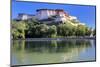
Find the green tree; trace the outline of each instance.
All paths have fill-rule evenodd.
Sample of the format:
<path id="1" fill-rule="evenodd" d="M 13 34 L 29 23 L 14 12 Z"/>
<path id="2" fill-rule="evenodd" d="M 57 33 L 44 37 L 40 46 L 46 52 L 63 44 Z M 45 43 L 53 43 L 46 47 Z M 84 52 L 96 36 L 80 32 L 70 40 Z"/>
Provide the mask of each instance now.
<path id="1" fill-rule="evenodd" d="M 26 26 L 25 34 L 26 38 L 33 38 L 37 36 L 35 34 L 36 26 L 40 24 L 40 22 L 34 18 L 30 19 L 26 21 L 25 20 Z"/>
<path id="2" fill-rule="evenodd" d="M 12 21 L 11 25 L 12 23 L 12 27 L 11 34 L 12 32 L 12 37 L 16 39 L 19 38 L 23 38 L 24 40 L 25 36 L 26 24 L 22 21 L 19 22 L 13 21 Z"/>
<path id="3" fill-rule="evenodd" d="M 49 26 L 48 33 L 49 37 L 56 37 L 57 35 L 57 29 L 55 25 L 51 25 L 53 26 Z"/>
<path id="4" fill-rule="evenodd" d="M 76 35 L 79 36 L 84 36 L 86 33 L 86 27 L 83 25 L 79 25 L 77 26 Z"/>
<path id="5" fill-rule="evenodd" d="M 75 29 L 74 26 L 69 23 L 65 22 L 65 24 L 60 24 L 60 25 L 58 25 L 58 28 L 57 31 L 58 31 L 58 35 L 60 35 L 60 36 L 70 36 L 73 35 L 75 32 L 74 31 L 75 31 Z M 73 33 L 74 32 L 74 33 Z"/>
<path id="6" fill-rule="evenodd" d="M 35 35 L 38 37 L 47 37 L 48 34 L 47 34 L 49 27 L 45 24 L 39 24 L 41 25 L 36 25 L 35 28 Z"/>
<path id="7" fill-rule="evenodd" d="M 92 31 L 91 32 L 91 28 L 87 27 L 86 26 L 86 30 L 85 28 L 86 32 L 85 35 L 88 36 L 90 36 Z"/>

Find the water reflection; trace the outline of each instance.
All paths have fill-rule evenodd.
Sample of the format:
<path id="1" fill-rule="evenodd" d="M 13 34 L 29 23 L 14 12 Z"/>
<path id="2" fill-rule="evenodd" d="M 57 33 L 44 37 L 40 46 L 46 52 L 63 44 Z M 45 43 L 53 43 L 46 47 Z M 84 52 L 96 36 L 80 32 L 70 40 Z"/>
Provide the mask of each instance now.
<path id="1" fill-rule="evenodd" d="M 59 41 L 55 40 L 51 41 L 32 41 L 18 40 L 14 40 L 12 43 L 12 63 L 13 65 L 22 64 L 20 65 L 27 64 L 36 64 L 51 63 L 67 62 L 82 61 L 95 60 L 95 40 L 76 40 L 72 39 L 72 40 Z M 91 54 L 91 56 L 86 56 L 84 57 L 82 54 L 87 55 L 87 52 L 90 52 Z M 88 57 L 91 57 L 92 56 L 93 57 L 89 59 Z M 90 50 L 91 48 L 92 52 Z M 82 57 L 80 56 L 82 55 Z M 80 59 L 81 58 L 83 59 Z"/>

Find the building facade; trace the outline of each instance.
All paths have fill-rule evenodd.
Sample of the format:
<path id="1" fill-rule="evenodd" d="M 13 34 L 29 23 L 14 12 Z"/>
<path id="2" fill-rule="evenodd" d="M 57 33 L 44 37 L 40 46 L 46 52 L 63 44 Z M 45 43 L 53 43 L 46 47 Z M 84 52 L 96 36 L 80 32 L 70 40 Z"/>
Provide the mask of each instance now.
<path id="1" fill-rule="evenodd" d="M 17 18 L 17 20 L 26 20 L 30 19 L 35 18 L 35 15 L 28 14 L 20 13 Z"/>
<path id="2" fill-rule="evenodd" d="M 63 11 L 65 10 L 59 9 L 38 9 L 37 12 L 36 16 L 38 20 L 42 20 L 47 19 L 53 16 L 56 16 L 55 21 L 55 22 L 62 21 L 66 21 L 66 19 L 70 16 L 68 14 Z"/>

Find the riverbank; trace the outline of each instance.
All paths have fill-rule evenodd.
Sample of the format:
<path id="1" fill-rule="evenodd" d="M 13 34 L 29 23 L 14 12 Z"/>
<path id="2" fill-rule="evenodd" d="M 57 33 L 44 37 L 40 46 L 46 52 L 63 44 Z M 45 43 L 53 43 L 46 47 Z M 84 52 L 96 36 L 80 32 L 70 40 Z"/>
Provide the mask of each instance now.
<path id="1" fill-rule="evenodd" d="M 44 41 L 55 40 L 59 40 L 57 41 L 62 40 L 75 39 L 96 39 L 96 37 L 58 37 L 56 38 L 32 38 L 20 39 L 11 39 L 14 40 L 21 40 L 34 41 Z"/>

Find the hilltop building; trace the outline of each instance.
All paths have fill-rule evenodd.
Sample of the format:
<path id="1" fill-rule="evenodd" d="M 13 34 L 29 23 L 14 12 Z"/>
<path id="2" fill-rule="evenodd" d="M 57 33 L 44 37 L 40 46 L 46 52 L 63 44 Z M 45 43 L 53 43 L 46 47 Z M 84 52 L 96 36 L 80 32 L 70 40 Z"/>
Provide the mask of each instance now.
<path id="1" fill-rule="evenodd" d="M 51 17 L 55 17 L 54 16 L 56 17 L 55 22 L 62 21 L 66 21 L 67 19 L 68 17 L 69 19 L 69 15 L 65 12 L 63 11 L 65 10 L 59 9 L 38 9 L 37 12 L 36 16 L 38 20 L 42 20 L 47 19 Z"/>
<path id="2" fill-rule="evenodd" d="M 71 16 L 62 9 L 37 9 L 36 11 L 36 15 L 28 14 L 21 13 L 18 15 L 17 20 L 28 20 L 33 18 L 41 22 L 42 23 L 46 23 L 47 24 L 52 23 L 52 21 L 56 23 L 61 23 L 59 22 L 64 23 L 67 21 L 69 23 L 70 23 L 75 26 L 81 25 L 85 25 L 86 24 L 82 23 L 79 22 L 77 17 L 73 16 Z M 79 23 L 73 23 L 69 21 L 73 21 L 73 20 Z"/>

